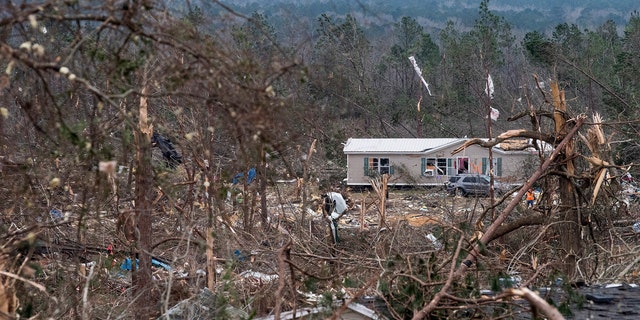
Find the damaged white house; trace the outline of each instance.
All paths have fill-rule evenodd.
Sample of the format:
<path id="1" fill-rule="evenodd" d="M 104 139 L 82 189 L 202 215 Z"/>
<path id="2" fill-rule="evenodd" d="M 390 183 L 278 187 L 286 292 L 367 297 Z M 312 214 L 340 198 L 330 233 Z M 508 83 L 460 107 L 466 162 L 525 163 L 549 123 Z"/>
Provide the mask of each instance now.
<path id="1" fill-rule="evenodd" d="M 452 155 L 452 151 L 464 144 L 469 139 L 465 138 L 349 138 L 344 147 L 343 151 L 347 158 L 347 174 L 346 183 L 350 186 L 370 186 L 370 178 L 384 174 L 390 174 L 389 184 L 396 186 L 440 186 L 447 181 L 449 176 L 461 173 L 468 173 L 489 174 L 490 166 L 489 150 L 475 144 L 465 148 L 462 152 Z M 534 166 L 537 162 L 536 151 L 530 147 L 526 147 L 526 141 L 517 146 L 512 143 L 502 143 L 492 147 L 492 153 L 494 176 L 497 181 L 508 183 L 519 183 L 525 179 L 528 166 Z"/>

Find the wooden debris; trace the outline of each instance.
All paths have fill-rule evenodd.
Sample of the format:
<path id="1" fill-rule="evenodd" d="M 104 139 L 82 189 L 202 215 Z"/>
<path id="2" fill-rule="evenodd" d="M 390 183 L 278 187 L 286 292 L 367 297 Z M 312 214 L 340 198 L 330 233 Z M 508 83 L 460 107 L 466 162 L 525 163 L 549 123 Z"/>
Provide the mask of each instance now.
<path id="1" fill-rule="evenodd" d="M 382 177 L 371 180 L 371 184 L 373 188 L 378 196 L 379 202 L 378 211 L 380 220 L 379 221 L 379 226 L 381 227 L 386 224 L 386 210 L 385 212 L 387 193 L 389 174 L 383 174 Z"/>
<path id="2" fill-rule="evenodd" d="M 527 139 L 514 139 L 510 140 L 506 140 L 500 143 L 500 148 L 503 150 L 508 151 L 523 150 L 531 146 L 528 141 Z"/>

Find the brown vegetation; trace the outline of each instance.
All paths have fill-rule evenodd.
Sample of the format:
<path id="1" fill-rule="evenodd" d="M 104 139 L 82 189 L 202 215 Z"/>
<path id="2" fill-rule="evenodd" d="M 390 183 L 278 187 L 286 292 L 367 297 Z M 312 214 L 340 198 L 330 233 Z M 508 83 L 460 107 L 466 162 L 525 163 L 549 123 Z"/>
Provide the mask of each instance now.
<path id="1" fill-rule="evenodd" d="M 409 17 L 397 24 L 397 43 L 374 61 L 370 42 L 352 15 L 339 22 L 326 15 L 318 20 L 317 38 L 285 48 L 275 39 L 275 32 L 262 15 L 245 16 L 217 3 L 230 20 L 216 20 L 194 7 L 177 19 L 163 2 L 135 1 L 93 3 L 51 0 L 34 3 L 0 5 L 0 57 L 4 72 L 0 77 L 0 313 L 5 318 L 149 319 L 167 315 L 209 318 L 250 318 L 316 306 L 323 317 L 338 319 L 348 303 L 368 298 L 384 304 L 379 311 L 390 318 L 493 318 L 540 312 L 553 319 L 575 306 L 579 299 L 570 294 L 574 284 L 638 280 L 637 237 L 630 227 L 639 219 L 634 194 L 624 194 L 620 176 L 633 168 L 636 131 L 630 100 L 637 96 L 633 64 L 633 38 L 618 46 L 627 64 L 617 65 L 619 93 L 584 69 L 561 43 L 530 35 L 529 60 L 518 62 L 523 79 L 511 79 L 513 65 L 501 62 L 520 60 L 507 24 L 489 11 L 487 1 L 481 1 L 478 23 L 471 32 L 461 34 L 450 25 L 441 34 L 441 48 Z M 538 151 L 538 163 L 523 169 L 524 186 L 501 198 L 455 198 L 438 188 L 393 189 L 390 176 L 372 177 L 372 189 L 350 190 L 338 183 L 343 178 L 341 144 L 349 136 L 484 135 L 485 130 L 491 139 L 469 140 L 487 147 L 520 138 Z M 334 244 L 318 201 L 325 191 L 341 191 L 352 208 L 340 221 L 340 241 Z M 439 93 L 422 101 L 421 87 L 405 57 L 410 53 L 426 60 L 423 71 L 438 75 Z M 161 133 L 173 140 L 182 164 L 170 163 L 152 143 L 152 133 Z M 535 288 L 557 285 L 568 295 L 550 305 L 534 293 Z M 494 100 L 482 93 L 489 70 L 506 85 Z M 534 185 L 541 191 L 535 207 L 528 210 L 521 201 L 525 190 Z M 529 71 L 535 67 L 554 75 L 544 87 Z M 489 120 L 490 105 L 501 108 L 508 121 Z M 622 121 L 605 123 L 594 109 L 603 109 Z M 608 101 L 584 108 L 575 101 Z M 632 140 L 617 148 L 618 136 Z M 524 102 L 504 97 L 523 94 Z M 532 78 L 537 91 L 526 91 Z M 429 108 L 412 108 L 417 100 Z M 120 267 L 129 259 L 129 271 Z"/>

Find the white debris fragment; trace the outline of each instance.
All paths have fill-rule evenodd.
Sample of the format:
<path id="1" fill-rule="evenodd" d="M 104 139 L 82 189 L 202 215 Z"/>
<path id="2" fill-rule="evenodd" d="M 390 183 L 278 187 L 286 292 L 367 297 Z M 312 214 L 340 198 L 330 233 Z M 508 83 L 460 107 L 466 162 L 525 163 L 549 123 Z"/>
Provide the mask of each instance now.
<path id="1" fill-rule="evenodd" d="M 440 250 L 442 247 L 442 243 L 431 233 L 430 233 L 426 235 L 426 237 L 432 244 L 435 248 L 436 250 Z"/>
<path id="2" fill-rule="evenodd" d="M 278 275 L 274 274 L 275 275 L 270 275 L 255 271 L 248 270 L 241 273 L 240 274 L 241 277 L 248 279 L 256 279 L 268 282 L 274 281 L 274 280 L 278 279 Z"/>

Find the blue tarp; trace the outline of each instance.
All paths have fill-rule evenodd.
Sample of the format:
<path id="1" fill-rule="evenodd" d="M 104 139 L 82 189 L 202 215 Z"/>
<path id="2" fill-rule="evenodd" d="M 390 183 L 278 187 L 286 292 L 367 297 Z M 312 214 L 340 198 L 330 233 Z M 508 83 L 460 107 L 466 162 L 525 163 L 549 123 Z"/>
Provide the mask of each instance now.
<path id="1" fill-rule="evenodd" d="M 255 180 L 257 173 L 255 168 L 252 168 L 248 170 L 247 175 L 247 184 L 251 184 L 253 180 Z M 238 173 L 233 177 L 232 182 L 234 184 L 235 184 L 239 183 L 244 176 L 244 173 Z"/>
<path id="2" fill-rule="evenodd" d="M 132 270 L 132 262 L 130 258 L 126 258 L 122 263 L 120 267 L 122 271 L 123 270 L 130 271 Z M 139 266 L 138 262 L 139 262 L 137 258 L 136 261 L 136 268 L 140 267 Z"/>
<path id="3" fill-rule="evenodd" d="M 171 267 L 167 264 L 154 258 L 152 258 L 152 266 L 165 269 L 166 271 L 171 270 Z M 132 270 L 132 262 L 130 258 L 126 258 L 122 263 L 120 267 L 122 271 L 123 270 L 130 271 Z M 136 259 L 136 269 L 138 269 L 139 265 L 139 261 L 140 260 Z"/>
<path id="4" fill-rule="evenodd" d="M 63 219 L 63 215 L 62 212 L 56 209 L 51 209 L 50 212 L 50 214 L 53 220 Z"/>
<path id="5" fill-rule="evenodd" d="M 238 249 L 237 248 L 234 252 L 234 258 L 238 260 L 239 261 L 244 261 L 248 258 Z"/>
<path id="6" fill-rule="evenodd" d="M 250 184 L 256 177 L 256 169 L 254 168 L 252 168 L 248 171 L 247 176 L 248 178 L 247 183 Z"/>

